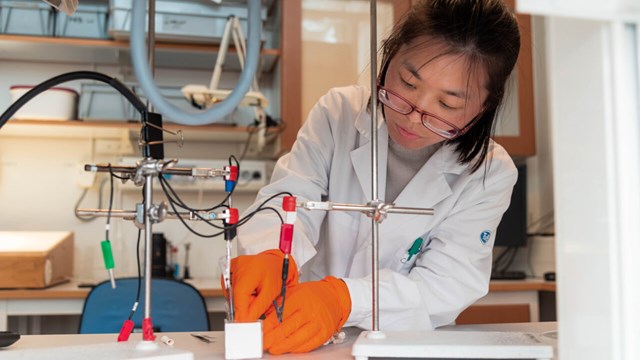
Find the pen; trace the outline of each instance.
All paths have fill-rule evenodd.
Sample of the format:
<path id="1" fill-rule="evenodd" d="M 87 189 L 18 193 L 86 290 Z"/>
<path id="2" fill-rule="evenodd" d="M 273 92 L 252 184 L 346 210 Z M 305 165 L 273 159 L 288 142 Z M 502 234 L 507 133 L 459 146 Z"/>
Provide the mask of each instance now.
<path id="1" fill-rule="evenodd" d="M 420 252 L 423 241 L 423 237 L 418 237 L 413 243 L 411 247 L 409 248 L 408 252 L 408 256 L 406 261 L 409 261 L 412 257 Z"/>

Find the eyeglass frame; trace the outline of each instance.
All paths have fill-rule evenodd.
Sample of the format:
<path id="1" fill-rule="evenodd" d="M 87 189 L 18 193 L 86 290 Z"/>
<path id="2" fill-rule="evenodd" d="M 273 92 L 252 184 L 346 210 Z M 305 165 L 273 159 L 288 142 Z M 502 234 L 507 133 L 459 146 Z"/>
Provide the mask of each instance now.
<path id="1" fill-rule="evenodd" d="M 426 128 L 435 134 L 448 140 L 452 140 L 466 133 L 480 118 L 484 111 L 482 111 L 468 124 L 461 128 L 442 118 L 432 113 L 423 110 L 419 108 L 414 104 L 396 92 L 387 88 L 378 82 L 377 83 L 377 90 L 376 92 L 378 100 L 384 105 L 396 112 L 403 115 L 408 115 L 416 111 L 420 116 L 421 124 Z M 411 110 L 405 113 L 395 109 L 381 100 L 380 91 L 383 90 L 397 97 L 411 107 Z M 450 137 L 445 136 L 437 130 L 432 129 L 425 120 L 425 116 L 430 116 L 452 127 L 452 130 L 456 130 L 456 133 Z"/>

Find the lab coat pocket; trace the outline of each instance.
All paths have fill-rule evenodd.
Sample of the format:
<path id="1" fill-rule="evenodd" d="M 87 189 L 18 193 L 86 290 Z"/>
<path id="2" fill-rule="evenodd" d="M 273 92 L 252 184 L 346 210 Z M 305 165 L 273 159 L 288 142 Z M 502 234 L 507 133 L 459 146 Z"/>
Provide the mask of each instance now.
<path id="1" fill-rule="evenodd" d="M 389 267 L 393 270 L 406 276 L 414 265 L 418 255 L 410 255 L 408 249 L 404 248 L 398 249 L 393 257 L 391 266 Z"/>

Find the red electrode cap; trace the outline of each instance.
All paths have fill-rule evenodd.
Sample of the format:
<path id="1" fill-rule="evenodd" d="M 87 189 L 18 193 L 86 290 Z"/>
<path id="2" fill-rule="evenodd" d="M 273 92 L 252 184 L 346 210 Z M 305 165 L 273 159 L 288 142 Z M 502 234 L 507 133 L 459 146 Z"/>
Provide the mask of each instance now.
<path id="1" fill-rule="evenodd" d="M 285 223 L 281 225 L 279 248 L 284 254 L 290 254 L 291 252 L 293 236 L 293 230 L 294 228 L 292 224 Z"/>
<path id="2" fill-rule="evenodd" d="M 225 221 L 225 223 L 230 225 L 235 224 L 238 222 L 239 217 L 239 213 L 237 208 L 230 208 L 224 211 L 228 215 L 228 217 Z"/>
<path id="3" fill-rule="evenodd" d="M 283 203 L 282 207 L 284 211 L 289 212 L 295 212 L 296 210 L 296 197 L 294 196 L 285 196 L 283 199 Z"/>
<path id="4" fill-rule="evenodd" d="M 123 342 L 128 340 L 131 333 L 132 333 L 134 326 L 134 322 L 131 320 L 125 320 L 118 336 L 117 341 L 119 342 Z"/>
<path id="5" fill-rule="evenodd" d="M 225 176 L 225 180 L 237 181 L 238 175 L 238 168 L 239 167 L 230 165 L 231 166 L 226 166 L 224 169 L 230 172 L 229 173 L 229 174 Z"/>

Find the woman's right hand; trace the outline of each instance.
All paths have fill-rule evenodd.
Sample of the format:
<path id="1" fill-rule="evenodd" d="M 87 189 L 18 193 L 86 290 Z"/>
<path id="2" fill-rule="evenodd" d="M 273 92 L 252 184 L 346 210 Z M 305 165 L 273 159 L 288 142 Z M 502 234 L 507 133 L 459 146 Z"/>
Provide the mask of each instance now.
<path id="1" fill-rule="evenodd" d="M 282 286 L 282 270 L 284 255 L 279 249 L 272 249 L 253 255 L 242 255 L 232 259 L 230 268 L 234 302 L 235 321 L 257 321 L 272 305 L 274 300 L 280 295 Z M 287 280 L 286 284 L 287 288 L 298 285 L 298 271 L 294 260 L 290 255 Z"/>

